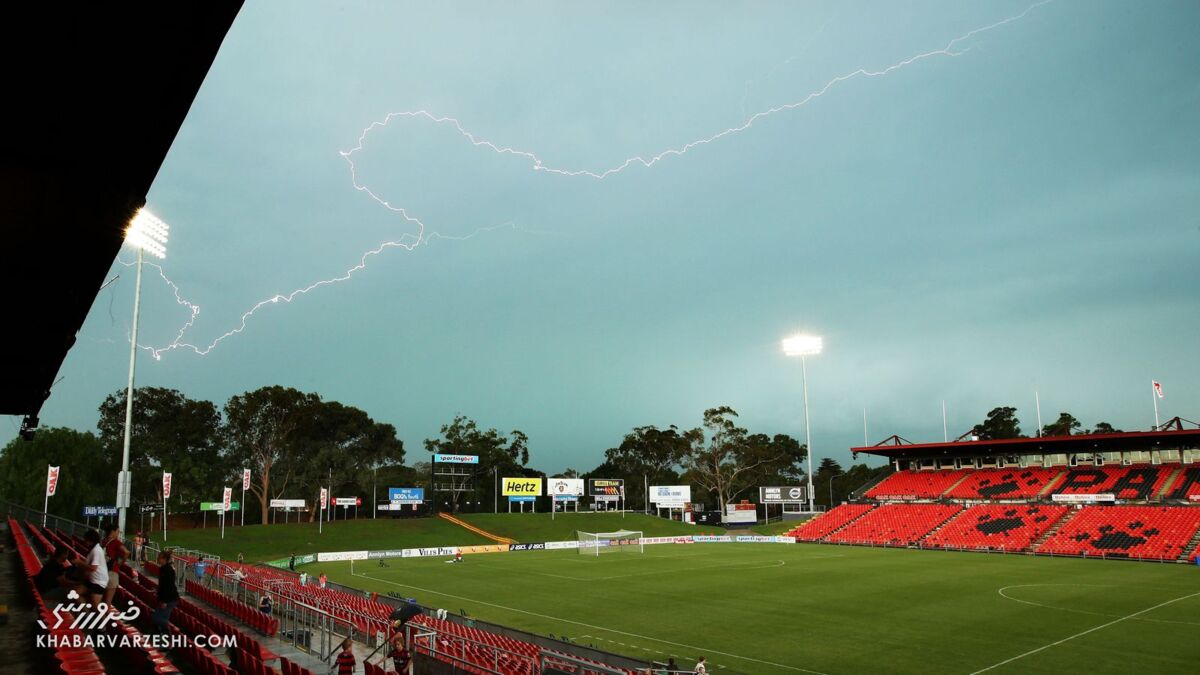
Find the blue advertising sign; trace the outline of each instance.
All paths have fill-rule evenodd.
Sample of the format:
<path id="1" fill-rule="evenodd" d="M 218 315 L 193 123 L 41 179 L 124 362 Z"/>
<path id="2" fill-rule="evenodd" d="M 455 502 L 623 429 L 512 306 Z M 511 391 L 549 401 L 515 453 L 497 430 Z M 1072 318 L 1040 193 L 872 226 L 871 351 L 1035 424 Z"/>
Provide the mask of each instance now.
<path id="1" fill-rule="evenodd" d="M 506 498 L 512 503 L 521 502 L 534 502 L 536 498 L 535 496 L 510 496 Z"/>
<path id="2" fill-rule="evenodd" d="M 110 516 L 115 516 L 119 513 L 117 507 L 113 506 L 83 506 L 83 518 Z"/>
<path id="3" fill-rule="evenodd" d="M 418 504 L 424 502 L 424 488 L 416 487 L 393 488 L 388 489 L 388 501 L 406 504 Z"/>
<path id="4" fill-rule="evenodd" d="M 432 457 L 434 462 L 443 463 L 472 464 L 479 464 L 479 457 L 471 455 L 445 454 L 436 454 Z"/>

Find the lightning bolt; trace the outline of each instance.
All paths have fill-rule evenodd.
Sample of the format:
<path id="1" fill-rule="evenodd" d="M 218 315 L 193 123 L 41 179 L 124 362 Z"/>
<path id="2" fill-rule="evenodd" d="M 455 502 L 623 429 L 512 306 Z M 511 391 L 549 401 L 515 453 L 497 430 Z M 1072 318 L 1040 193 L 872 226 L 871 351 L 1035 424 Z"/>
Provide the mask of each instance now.
<path id="1" fill-rule="evenodd" d="M 246 330 L 250 320 L 260 309 L 281 303 L 287 304 L 317 289 L 350 280 L 354 274 L 366 268 L 369 260 L 395 247 L 410 252 L 435 239 L 463 241 L 482 233 L 505 227 L 521 229 L 511 223 L 483 227 L 463 236 L 443 235 L 428 229 L 426 223 L 403 207 L 393 204 L 359 179 L 355 156 L 363 151 L 370 135 L 389 126 L 393 120 L 424 121 L 435 125 L 451 127 L 472 146 L 526 160 L 532 171 L 572 178 L 587 178 L 599 181 L 638 166 L 649 169 L 669 158 L 681 157 L 693 150 L 747 131 L 761 120 L 806 106 L 840 85 L 852 80 L 883 77 L 917 63 L 941 57 L 958 57 L 970 50 L 964 44 L 977 36 L 1020 20 L 1055 0 L 1040 0 L 1018 13 L 970 31 L 952 39 L 941 48 L 919 53 L 878 69 L 860 68 L 830 79 L 826 84 L 795 101 L 768 108 L 749 116 L 740 124 L 653 154 L 631 156 L 608 168 L 598 169 L 568 168 L 549 165 L 534 152 L 503 145 L 481 137 L 468 129 L 455 117 L 438 115 L 426 110 L 392 112 L 362 130 L 354 147 L 339 154 L 349 166 L 352 187 L 415 228 L 396 239 L 385 241 L 363 253 L 357 263 L 337 276 L 320 280 L 286 293 L 275 294 L 256 303 L 242 314 L 238 325 L 204 345 L 186 342 L 185 336 L 193 326 L 201 308 L 182 297 L 178 286 L 168 278 L 160 265 L 151 263 L 174 292 L 177 303 L 190 310 L 190 318 L 179 330 L 174 340 L 162 347 L 137 346 L 150 352 L 156 360 L 172 350 L 185 349 L 202 356 L 209 353 L 223 341 Z M 124 266 L 135 264 L 117 260 Z"/>

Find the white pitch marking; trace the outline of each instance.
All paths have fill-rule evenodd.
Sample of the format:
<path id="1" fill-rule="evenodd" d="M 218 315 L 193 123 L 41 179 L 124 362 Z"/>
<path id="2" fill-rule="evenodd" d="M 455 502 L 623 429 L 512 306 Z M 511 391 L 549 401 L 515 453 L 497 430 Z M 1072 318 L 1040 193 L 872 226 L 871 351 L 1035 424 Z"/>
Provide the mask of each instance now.
<path id="1" fill-rule="evenodd" d="M 1054 606 L 1021 599 L 1007 595 L 1004 591 L 1011 589 L 1030 587 L 1063 586 L 1094 587 L 1110 587 L 1110 585 L 1086 584 L 1023 584 L 1004 587 L 998 590 L 999 595 L 1007 599 L 1024 604 L 1056 610 L 1112 618 L 1117 618 L 1121 615 L 1103 613 L 1071 608 Z M 1180 621 L 1146 618 L 1139 618 L 1138 621 L 1182 625 L 1200 626 L 1197 622 Z"/>
<path id="2" fill-rule="evenodd" d="M 1100 630 L 1174 603 L 1194 597 L 1200 596 L 1199 592 L 1175 598 L 1143 610 L 1121 617 L 1109 622 L 1075 634 L 1010 658 L 974 672 L 970 675 L 978 675 L 1026 657 Z"/>
<path id="3" fill-rule="evenodd" d="M 638 634 L 539 613 L 466 597 L 378 578 L 362 573 L 354 573 L 353 575 L 401 587 L 414 589 L 422 592 L 434 594 L 513 612 L 622 635 L 712 654 L 717 654 L 749 662 L 757 663 L 788 670 L 816 675 L 829 675 L 823 672 L 715 650 L 709 647 L 702 647 L 670 641 Z"/>

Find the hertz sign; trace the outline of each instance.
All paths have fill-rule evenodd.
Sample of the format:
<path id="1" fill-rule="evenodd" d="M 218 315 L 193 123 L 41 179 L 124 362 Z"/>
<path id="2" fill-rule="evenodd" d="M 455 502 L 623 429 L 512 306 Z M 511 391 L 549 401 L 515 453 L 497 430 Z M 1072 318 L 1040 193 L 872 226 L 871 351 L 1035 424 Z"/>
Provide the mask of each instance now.
<path id="1" fill-rule="evenodd" d="M 542 496 L 542 478 L 503 478 L 502 493 L 505 496 Z"/>

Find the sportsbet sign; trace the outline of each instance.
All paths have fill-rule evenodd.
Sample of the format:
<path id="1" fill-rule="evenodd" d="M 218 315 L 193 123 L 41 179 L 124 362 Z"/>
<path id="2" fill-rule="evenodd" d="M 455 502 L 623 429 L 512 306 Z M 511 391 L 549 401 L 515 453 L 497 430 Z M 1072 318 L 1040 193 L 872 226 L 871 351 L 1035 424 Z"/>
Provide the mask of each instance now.
<path id="1" fill-rule="evenodd" d="M 503 478 L 502 487 L 502 495 L 507 496 L 542 496 L 542 478 L 523 478 Z"/>

